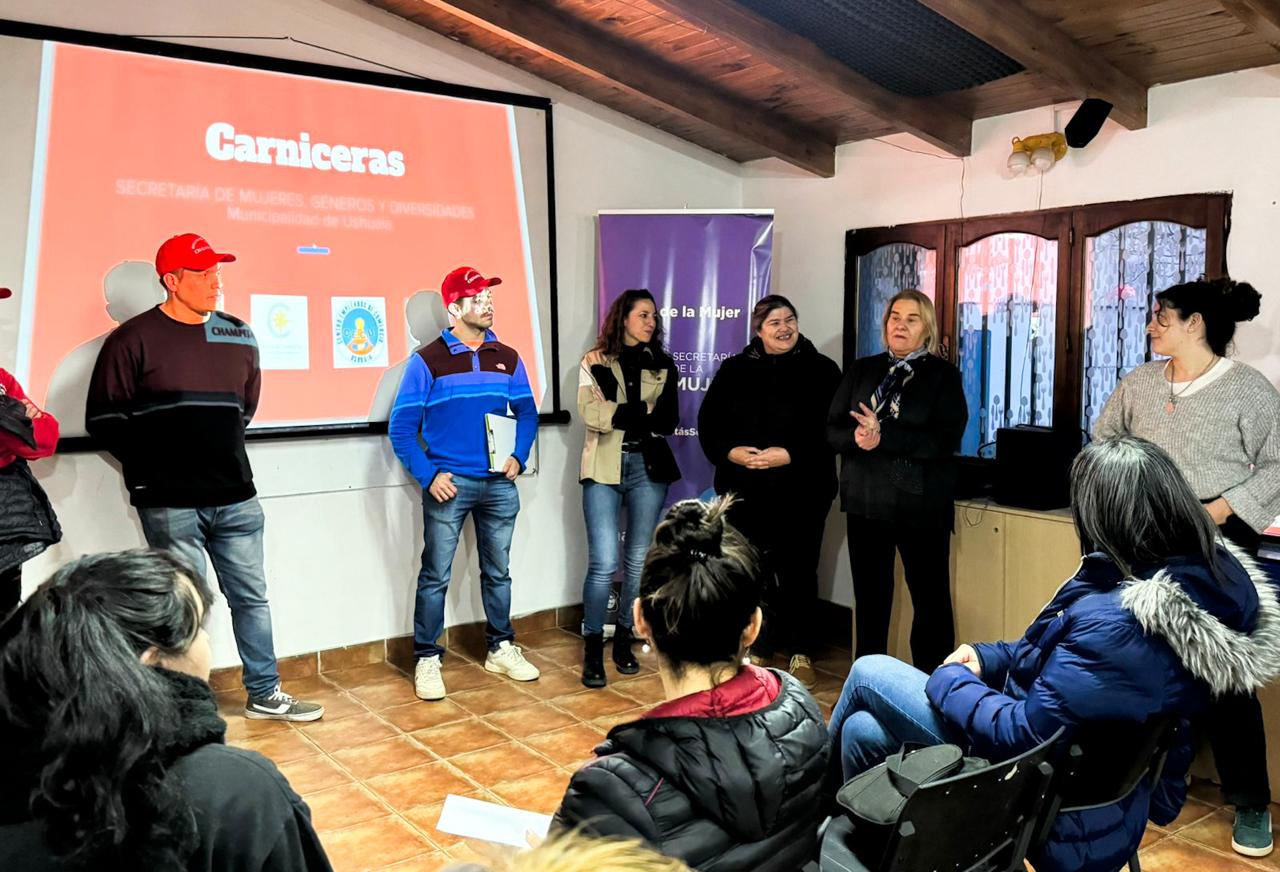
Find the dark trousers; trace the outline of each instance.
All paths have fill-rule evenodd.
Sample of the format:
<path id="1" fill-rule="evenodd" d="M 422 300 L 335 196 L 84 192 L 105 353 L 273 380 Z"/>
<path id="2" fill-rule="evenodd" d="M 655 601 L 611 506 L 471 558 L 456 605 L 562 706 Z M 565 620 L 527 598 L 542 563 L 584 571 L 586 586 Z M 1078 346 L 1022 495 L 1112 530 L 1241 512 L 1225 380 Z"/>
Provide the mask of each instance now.
<path id="1" fill-rule="evenodd" d="M 6 617 L 19 603 L 21 592 L 21 564 L 0 572 L 0 620 Z"/>
<path id="2" fill-rule="evenodd" d="M 762 608 L 765 618 L 761 634 L 752 650 L 762 655 L 783 651 L 791 655 L 812 656 L 821 640 L 821 629 L 818 625 L 818 567 L 825 523 L 832 500 L 786 498 L 781 495 L 748 494 L 738 499 L 729 511 L 728 520 L 760 552 L 768 580 Z"/>
<path id="3" fill-rule="evenodd" d="M 932 672 L 955 647 L 954 621 L 950 589 L 950 530 L 943 528 L 925 528 L 849 515 L 847 519 L 849 552 L 855 601 L 856 657 L 887 653 L 889 627 L 894 591 L 895 552 L 901 555 L 914 611 L 914 618 L 910 638 L 913 665 L 924 673 Z"/>
<path id="4" fill-rule="evenodd" d="M 1201 722 L 1208 738 L 1226 802 L 1237 807 L 1262 807 L 1271 802 L 1267 763 L 1265 729 L 1261 705 L 1255 693 L 1226 695 L 1215 700 Z M 1223 536 L 1252 556 L 1257 554 L 1260 536 L 1236 516 L 1232 516 L 1220 529 Z M 1259 566 L 1275 578 L 1275 568 L 1261 561 Z"/>

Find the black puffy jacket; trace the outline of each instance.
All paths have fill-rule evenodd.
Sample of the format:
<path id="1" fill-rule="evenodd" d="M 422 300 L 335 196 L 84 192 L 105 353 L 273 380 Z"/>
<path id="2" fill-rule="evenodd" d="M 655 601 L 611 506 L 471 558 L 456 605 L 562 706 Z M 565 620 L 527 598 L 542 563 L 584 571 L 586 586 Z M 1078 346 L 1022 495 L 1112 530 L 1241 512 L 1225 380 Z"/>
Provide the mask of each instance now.
<path id="1" fill-rule="evenodd" d="M 614 727 L 596 752 L 599 758 L 576 772 L 555 819 L 559 827 L 582 826 L 599 835 L 642 839 L 655 848 L 699 870 L 781 872 L 798 869 L 815 857 L 823 780 L 830 742 L 817 703 L 792 676 L 778 672 L 783 686 L 773 703 L 752 713 L 728 717 L 651 717 Z"/>

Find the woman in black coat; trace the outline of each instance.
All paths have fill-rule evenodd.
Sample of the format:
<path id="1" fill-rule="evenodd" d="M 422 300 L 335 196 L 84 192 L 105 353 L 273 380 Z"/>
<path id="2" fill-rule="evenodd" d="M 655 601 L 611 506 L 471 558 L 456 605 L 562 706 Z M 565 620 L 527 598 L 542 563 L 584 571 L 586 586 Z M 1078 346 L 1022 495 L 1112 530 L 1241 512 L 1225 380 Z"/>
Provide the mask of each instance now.
<path id="1" fill-rule="evenodd" d="M 837 489 L 832 454 L 826 442 L 826 417 L 841 376 L 837 365 L 800 333 L 795 305 L 781 295 L 763 297 L 752 310 L 751 323 L 755 337 L 744 351 L 722 362 L 700 406 L 698 432 L 702 449 L 715 468 L 715 492 L 736 496 L 729 520 L 761 553 L 773 581 L 765 593 L 766 623 L 752 653 L 767 659 L 778 649 L 790 654 L 789 672 L 811 689 L 816 678 L 811 661 L 818 594 L 817 573 L 825 521 Z"/>
<path id="2" fill-rule="evenodd" d="M 816 701 L 788 673 L 742 664 L 743 655 L 756 637 L 762 620 L 759 606 L 762 581 L 754 551 L 723 518 L 729 499 L 707 504 L 690 499 L 674 505 L 656 531 L 634 607 L 634 627 L 656 650 L 666 701 L 638 720 L 614 727 L 596 751 L 597 759 L 575 772 L 554 822 L 564 830 L 580 826 L 597 835 L 639 839 L 694 868 L 733 872 L 789 872 L 806 864 L 815 854 L 829 739 Z"/>
<path id="3" fill-rule="evenodd" d="M 933 671 L 954 648 L 954 627 L 950 587 L 949 551 L 954 517 L 955 460 L 968 415 L 959 369 L 937 355 L 938 333 L 933 303 L 917 290 L 903 290 L 891 299 L 882 323 L 887 352 L 856 360 L 846 373 L 831 404 L 827 424 L 828 443 L 842 458 L 840 480 L 842 509 L 847 513 L 848 543 L 855 601 L 856 656 L 886 653 L 893 596 L 895 551 L 901 556 L 914 610 L 911 644 L 913 665 L 925 672 Z"/>

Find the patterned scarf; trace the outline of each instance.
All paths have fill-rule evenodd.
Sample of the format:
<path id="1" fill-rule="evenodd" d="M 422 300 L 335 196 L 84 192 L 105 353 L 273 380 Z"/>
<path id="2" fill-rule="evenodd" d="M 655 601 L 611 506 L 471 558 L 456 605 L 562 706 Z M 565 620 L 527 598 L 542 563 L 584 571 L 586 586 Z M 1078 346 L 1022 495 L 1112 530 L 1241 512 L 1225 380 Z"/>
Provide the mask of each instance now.
<path id="1" fill-rule="evenodd" d="M 928 353 L 927 348 L 921 348 L 901 358 L 897 358 L 891 351 L 887 352 L 892 363 L 886 375 L 873 393 L 869 406 L 876 414 L 878 419 L 883 420 L 887 417 L 897 419 L 899 415 L 902 390 L 915 374 L 909 362 L 919 359 Z"/>

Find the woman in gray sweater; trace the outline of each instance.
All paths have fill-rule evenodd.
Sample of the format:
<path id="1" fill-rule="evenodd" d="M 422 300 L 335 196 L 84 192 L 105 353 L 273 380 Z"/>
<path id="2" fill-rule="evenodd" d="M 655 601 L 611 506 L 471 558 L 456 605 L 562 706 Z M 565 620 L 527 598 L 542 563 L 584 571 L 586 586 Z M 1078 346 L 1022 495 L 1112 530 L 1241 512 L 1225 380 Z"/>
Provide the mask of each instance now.
<path id="1" fill-rule="evenodd" d="M 1126 375 L 1109 399 L 1094 428 L 1095 440 L 1129 434 L 1154 442 L 1170 454 L 1225 538 L 1254 556 L 1263 532 L 1280 513 L 1280 393 L 1261 372 L 1226 356 L 1238 322 L 1252 319 L 1259 313 L 1260 295 L 1252 286 L 1223 278 L 1177 284 L 1157 294 L 1154 316 L 1148 327 L 1153 353 L 1169 357 L 1144 364 Z M 1257 697 L 1253 694 L 1219 697 L 1205 722 L 1226 801 L 1236 807 L 1232 847 L 1246 856 L 1266 856 L 1273 848 L 1268 807 L 1270 799 L 1263 717 Z"/>

